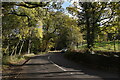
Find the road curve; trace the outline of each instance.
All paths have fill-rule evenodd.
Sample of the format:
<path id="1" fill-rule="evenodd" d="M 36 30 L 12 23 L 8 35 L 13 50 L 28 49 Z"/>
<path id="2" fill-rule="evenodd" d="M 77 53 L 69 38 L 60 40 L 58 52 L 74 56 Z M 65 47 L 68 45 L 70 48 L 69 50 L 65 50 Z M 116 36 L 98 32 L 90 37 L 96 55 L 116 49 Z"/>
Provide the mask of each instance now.
<path id="1" fill-rule="evenodd" d="M 117 74 L 109 73 L 101 71 L 96 70 L 92 70 L 77 64 L 64 58 L 63 54 L 59 53 L 54 54 L 50 53 L 52 54 L 48 54 L 36 56 L 31 58 L 26 64 L 21 67 L 20 66 L 20 70 L 15 70 L 16 72 L 11 74 L 12 77 L 16 78 L 16 80 L 20 79 L 23 80 L 23 79 L 26 80 L 31 80 L 29 79 L 33 80 L 35 79 L 42 80 L 56 80 L 56 78 L 60 80 L 64 80 L 62 79 L 69 80 L 88 80 L 86 79 L 93 80 L 119 80 L 119 75 Z"/>

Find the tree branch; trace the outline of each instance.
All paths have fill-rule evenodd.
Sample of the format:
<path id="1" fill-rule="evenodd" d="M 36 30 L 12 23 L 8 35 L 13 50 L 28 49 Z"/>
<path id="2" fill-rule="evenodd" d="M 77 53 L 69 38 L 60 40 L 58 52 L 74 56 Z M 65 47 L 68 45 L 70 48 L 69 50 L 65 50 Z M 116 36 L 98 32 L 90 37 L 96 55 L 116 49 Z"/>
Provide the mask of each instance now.
<path id="1" fill-rule="evenodd" d="M 56 27 L 52 33 L 55 33 L 58 28 L 57 29 Z M 50 34 L 51 34 L 51 33 L 50 32 Z"/>
<path id="2" fill-rule="evenodd" d="M 16 6 L 20 6 L 28 8 L 33 8 L 40 7 L 44 7 L 50 2 L 42 3 L 44 2 L 40 2 L 40 4 L 37 4 L 29 2 L 24 2 L 24 4 L 19 3 L 21 4 L 15 4 Z"/>
<path id="3" fill-rule="evenodd" d="M 107 2 L 105 6 L 101 6 L 103 7 L 98 11 L 100 12 L 98 17 L 95 21 L 94 23 L 98 22 L 99 19 L 102 13 L 100 11 L 105 9 L 107 5 Z"/>
<path id="4" fill-rule="evenodd" d="M 17 13 L 13 7 L 13 11 L 10 11 L 12 12 L 7 14 L 11 14 L 19 16 L 27 17 L 28 21 L 28 27 L 30 27 L 30 17 L 28 15 L 20 13 L 20 14 Z"/>
<path id="5" fill-rule="evenodd" d="M 113 17 L 113 11 L 108 21 L 105 22 L 101 25 L 103 25 L 109 22 L 109 20 L 110 22 Z"/>
<path id="6" fill-rule="evenodd" d="M 7 14 L 13 14 L 19 16 L 25 16 L 29 18 L 28 15 L 20 13 L 20 14 L 17 13 L 13 7 L 12 9 L 14 10 L 10 11 L 12 12 Z"/>

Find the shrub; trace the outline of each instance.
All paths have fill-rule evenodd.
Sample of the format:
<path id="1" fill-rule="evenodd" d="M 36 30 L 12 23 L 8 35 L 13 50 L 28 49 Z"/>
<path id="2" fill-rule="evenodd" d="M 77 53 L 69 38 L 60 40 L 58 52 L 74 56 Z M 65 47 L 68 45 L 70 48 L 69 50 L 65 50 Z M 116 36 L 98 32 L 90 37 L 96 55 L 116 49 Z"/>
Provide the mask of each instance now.
<path id="1" fill-rule="evenodd" d="M 115 54 L 119 54 L 115 52 L 107 52 L 99 51 L 95 51 L 95 54 L 90 54 L 86 53 L 86 51 L 81 50 L 83 51 L 73 51 L 75 50 L 66 52 L 65 57 L 67 57 L 67 58 L 76 62 L 82 62 L 84 64 L 89 64 L 93 66 L 97 66 L 105 68 L 119 68 L 119 63 L 120 65 L 119 58 L 120 57 L 116 57 L 112 55 Z"/>

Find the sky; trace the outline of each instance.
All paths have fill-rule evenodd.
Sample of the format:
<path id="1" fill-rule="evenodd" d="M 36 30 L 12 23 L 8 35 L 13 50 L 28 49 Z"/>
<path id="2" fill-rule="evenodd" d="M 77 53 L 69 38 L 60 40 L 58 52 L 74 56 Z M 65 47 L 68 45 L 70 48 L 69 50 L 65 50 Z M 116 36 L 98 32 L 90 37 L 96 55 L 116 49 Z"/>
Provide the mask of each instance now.
<path id="1" fill-rule="evenodd" d="M 65 10 L 64 9 L 64 13 L 69 15 L 70 17 L 71 15 L 71 13 L 70 15 L 66 9 L 66 7 L 68 7 L 72 4 L 70 2 L 66 1 L 62 4 L 62 6 Z"/>
<path id="2" fill-rule="evenodd" d="M 67 6 L 68 7 L 72 4 L 67 1 L 65 1 L 62 5 L 62 6 L 65 10 Z"/>
<path id="3" fill-rule="evenodd" d="M 71 5 L 75 2 L 77 2 L 78 4 L 79 0 L 63 0 L 65 1 L 62 6 L 64 8 L 65 8 Z"/>

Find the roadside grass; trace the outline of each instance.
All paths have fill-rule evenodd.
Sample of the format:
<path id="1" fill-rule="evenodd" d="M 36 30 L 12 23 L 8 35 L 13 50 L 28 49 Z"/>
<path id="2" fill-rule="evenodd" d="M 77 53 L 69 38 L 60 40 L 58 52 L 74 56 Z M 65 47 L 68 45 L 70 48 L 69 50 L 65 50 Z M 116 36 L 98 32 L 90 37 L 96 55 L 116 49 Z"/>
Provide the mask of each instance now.
<path id="1" fill-rule="evenodd" d="M 35 55 L 45 54 L 48 52 L 39 52 Z"/>
<path id="2" fill-rule="evenodd" d="M 10 65 L 20 65 L 24 63 L 24 61 L 25 61 L 29 58 L 36 55 L 42 54 L 46 54 L 46 52 L 39 52 L 36 54 L 33 53 L 21 55 L 7 56 L 3 56 L 2 59 L 2 71 L 6 71 L 6 70 L 10 69 Z"/>
<path id="3" fill-rule="evenodd" d="M 3 56 L 2 59 L 2 71 L 5 72 L 6 72 L 6 70 L 10 69 L 10 65 L 13 64 L 18 64 L 22 61 L 26 59 L 22 56 L 15 55 L 17 56 Z"/>
<path id="4" fill-rule="evenodd" d="M 32 54 L 28 54 L 20 55 L 8 56 L 3 56 L 2 61 L 3 66 L 4 65 L 15 64 L 19 64 L 20 62 L 25 60 L 29 58 L 30 57 L 34 56 L 33 52 Z"/>
<path id="5" fill-rule="evenodd" d="M 114 46 L 114 42 L 112 41 L 107 42 L 95 43 L 95 45 L 93 49 L 94 50 L 99 50 L 110 51 L 114 51 L 119 52 L 120 50 L 120 41 L 116 41 L 115 44 L 115 49 Z"/>
<path id="6" fill-rule="evenodd" d="M 33 53 L 29 54 L 26 54 L 22 55 L 24 59 L 29 59 L 27 58 L 31 57 L 36 55 Z"/>
<path id="7" fill-rule="evenodd" d="M 21 55 L 7 56 L 3 56 L 2 59 L 2 64 L 4 65 L 15 64 L 19 64 L 20 62 L 25 60 L 29 58 L 30 57 L 41 54 L 46 54 L 48 52 L 39 52 L 36 54 L 33 53 Z"/>
<path id="8" fill-rule="evenodd" d="M 115 44 L 115 49 L 114 46 L 114 42 L 113 41 L 110 41 L 106 42 L 96 42 L 93 48 L 93 50 L 106 51 L 113 51 L 120 52 L 120 41 L 116 41 Z M 85 44 L 81 46 L 80 45 L 78 49 L 83 50 L 86 48 L 87 44 Z"/>
<path id="9" fill-rule="evenodd" d="M 24 57 L 20 56 L 16 56 L 18 55 L 14 56 L 3 56 L 2 63 L 4 65 L 17 63 L 22 60 L 24 60 Z"/>

